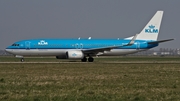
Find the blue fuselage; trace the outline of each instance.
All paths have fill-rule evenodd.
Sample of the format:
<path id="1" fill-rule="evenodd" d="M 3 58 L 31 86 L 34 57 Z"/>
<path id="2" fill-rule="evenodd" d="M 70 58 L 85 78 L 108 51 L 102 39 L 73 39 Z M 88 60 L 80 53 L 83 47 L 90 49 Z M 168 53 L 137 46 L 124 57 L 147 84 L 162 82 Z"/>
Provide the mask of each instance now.
<path id="1" fill-rule="evenodd" d="M 75 39 L 34 39 L 32 40 L 24 40 L 16 42 L 12 45 L 6 48 L 6 51 L 12 54 L 17 55 L 23 55 L 21 56 L 30 55 L 45 55 L 60 56 L 70 50 L 81 50 L 81 51 L 93 49 L 99 49 L 107 47 L 118 46 L 120 46 L 115 48 L 114 48 L 109 51 L 104 51 L 104 52 L 100 54 L 95 50 L 95 53 L 93 53 L 90 55 L 97 55 L 95 54 L 102 55 L 112 56 L 128 54 L 134 53 L 152 48 L 158 46 L 158 44 L 148 44 L 147 41 L 139 40 L 135 40 L 134 44 L 129 46 L 122 46 L 123 45 L 129 44 L 130 40 L 126 40 L 108 39 L 89 39 L 91 40 L 85 39 L 79 39 L 81 40 Z M 82 53 L 86 56 L 90 54 L 89 53 Z"/>
<path id="2" fill-rule="evenodd" d="M 33 49 L 84 49 L 99 48 L 111 46 L 120 46 L 126 44 L 128 44 L 130 40 L 123 40 L 105 39 L 96 39 L 86 40 L 80 39 L 82 40 L 68 39 L 36 39 L 34 40 L 25 40 L 16 42 L 12 45 L 6 48 L 7 49 L 24 49 L 28 50 Z M 137 40 L 136 40 L 134 44 L 130 46 L 118 47 L 115 49 L 149 49 L 158 46 L 158 44 L 147 44 L 147 41 Z"/>

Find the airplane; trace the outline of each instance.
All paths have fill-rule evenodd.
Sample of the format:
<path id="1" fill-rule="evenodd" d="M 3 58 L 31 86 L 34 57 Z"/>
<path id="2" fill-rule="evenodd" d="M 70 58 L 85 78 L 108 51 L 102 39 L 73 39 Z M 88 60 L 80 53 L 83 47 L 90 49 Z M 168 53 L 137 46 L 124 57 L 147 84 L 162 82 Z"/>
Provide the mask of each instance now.
<path id="1" fill-rule="evenodd" d="M 146 51 L 147 50 L 155 47 L 159 45 L 159 43 L 160 43 L 173 40 L 175 39 L 157 40 L 159 32 L 160 32 L 160 28 L 163 15 L 163 11 L 157 11 L 155 14 L 143 29 L 141 32 L 131 37 L 126 38 L 122 39 L 116 38 L 118 39 L 93 39 L 90 37 L 87 39 L 80 39 L 82 38 L 74 39 L 36 39 L 24 40 L 18 41 L 9 46 L 5 49 L 5 51 L 12 54 L 16 57 L 21 58 L 21 62 L 25 61 L 23 56 L 54 56 L 58 59 L 79 59 L 83 62 L 93 62 L 95 56 L 117 56 L 135 53 L 142 51 Z"/>

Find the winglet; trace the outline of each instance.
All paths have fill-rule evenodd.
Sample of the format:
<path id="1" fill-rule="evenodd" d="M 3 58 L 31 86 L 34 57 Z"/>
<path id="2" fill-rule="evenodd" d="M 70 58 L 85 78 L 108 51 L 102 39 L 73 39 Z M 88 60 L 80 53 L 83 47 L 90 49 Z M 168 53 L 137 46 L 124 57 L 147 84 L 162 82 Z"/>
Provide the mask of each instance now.
<path id="1" fill-rule="evenodd" d="M 133 45 L 138 35 L 139 34 L 136 34 L 127 45 L 124 46 L 128 46 Z"/>

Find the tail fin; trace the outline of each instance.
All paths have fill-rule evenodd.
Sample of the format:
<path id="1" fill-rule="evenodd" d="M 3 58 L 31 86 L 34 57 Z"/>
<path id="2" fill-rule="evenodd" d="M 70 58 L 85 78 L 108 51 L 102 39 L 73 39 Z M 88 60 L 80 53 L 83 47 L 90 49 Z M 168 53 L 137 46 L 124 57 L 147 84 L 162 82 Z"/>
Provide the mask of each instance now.
<path id="1" fill-rule="evenodd" d="M 144 28 L 137 36 L 136 40 L 151 40 L 156 41 L 157 40 L 160 29 L 160 27 L 163 15 L 163 11 L 157 11 L 156 13 Z M 130 38 L 126 38 L 129 39 L 133 37 L 128 37 Z"/>

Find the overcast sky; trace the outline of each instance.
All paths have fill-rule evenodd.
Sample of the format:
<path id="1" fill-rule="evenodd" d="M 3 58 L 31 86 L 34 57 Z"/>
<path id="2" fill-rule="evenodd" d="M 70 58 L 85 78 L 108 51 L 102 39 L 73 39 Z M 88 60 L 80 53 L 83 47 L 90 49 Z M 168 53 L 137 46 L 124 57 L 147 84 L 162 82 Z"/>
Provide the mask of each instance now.
<path id="1" fill-rule="evenodd" d="M 155 14 L 157 10 L 163 10 L 164 14 L 161 26 L 160 34 L 158 38 L 159 40 L 164 39 L 175 38 L 175 40 L 171 42 L 162 43 L 158 48 L 180 48 L 180 25 L 180 0 L 0 0 L 0 49 L 4 49 L 8 46 L 17 41 L 25 39 L 50 38 L 76 38 L 80 37 L 83 38 L 87 38 L 91 36 L 93 38 L 124 38 L 135 35 L 135 34 L 140 32 L 151 18 Z"/>

